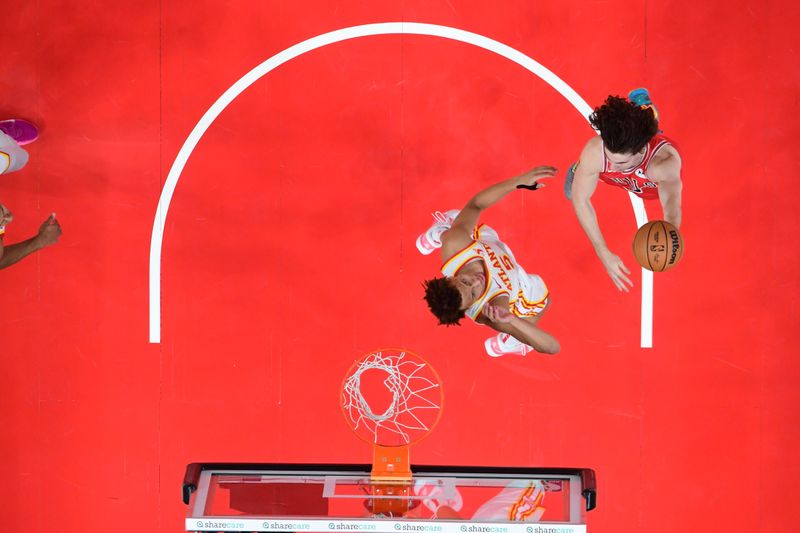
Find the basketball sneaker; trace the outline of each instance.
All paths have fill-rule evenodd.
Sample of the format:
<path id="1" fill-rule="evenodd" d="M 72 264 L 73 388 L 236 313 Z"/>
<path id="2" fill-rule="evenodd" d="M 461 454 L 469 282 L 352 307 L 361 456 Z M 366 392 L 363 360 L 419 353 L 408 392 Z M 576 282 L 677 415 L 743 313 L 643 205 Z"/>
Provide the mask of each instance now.
<path id="1" fill-rule="evenodd" d="M 524 356 L 533 350 L 533 348 L 521 342 L 511 335 L 504 333 L 499 333 L 498 335 L 491 337 L 485 341 L 485 348 L 488 355 L 492 357 L 500 357 L 504 355 L 519 355 Z"/>
<path id="2" fill-rule="evenodd" d="M 38 137 L 38 128 L 33 124 L 27 121 L 20 119 L 11 119 L 0 121 L 0 130 L 15 140 L 20 145 L 25 145 L 35 141 Z"/>
<path id="3" fill-rule="evenodd" d="M 453 209 L 443 213 L 439 211 L 433 212 L 434 223 L 427 231 L 419 236 L 416 241 L 416 245 L 420 253 L 424 255 L 429 255 L 436 249 L 441 247 L 441 235 L 451 227 L 452 223 L 461 211 Z"/>
<path id="4" fill-rule="evenodd" d="M 652 110 L 656 120 L 658 120 L 659 116 L 657 109 L 653 103 L 647 89 L 645 88 L 636 88 L 629 92 L 628 97 L 629 101 L 643 108 L 648 108 Z"/>

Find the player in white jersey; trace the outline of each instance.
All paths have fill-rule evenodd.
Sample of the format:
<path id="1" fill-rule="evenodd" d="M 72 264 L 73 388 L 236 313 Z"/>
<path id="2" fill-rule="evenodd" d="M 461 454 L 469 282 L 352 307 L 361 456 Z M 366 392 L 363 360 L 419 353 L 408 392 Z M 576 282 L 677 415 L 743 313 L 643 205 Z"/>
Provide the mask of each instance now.
<path id="1" fill-rule="evenodd" d="M 455 210 L 437 214 L 435 224 L 417 240 L 417 246 L 421 253 L 428 254 L 440 247 L 443 264 L 441 271 L 444 277 L 425 280 L 425 298 L 433 314 L 445 325 L 459 324 L 460 319 L 465 316 L 500 333 L 486 340 L 485 346 L 488 354 L 495 357 L 507 354 L 525 355 L 532 349 L 542 353 L 555 354 L 560 350 L 560 345 L 554 337 L 537 326 L 549 303 L 547 287 L 539 276 L 528 274 L 517 263 L 512 252 L 500 239 L 493 229 L 485 225 L 478 225 L 480 213 L 517 188 L 536 190 L 544 186 L 537 180 L 554 176 L 556 168 L 548 166 L 539 166 L 524 174 L 498 183 L 476 194 L 460 212 Z"/>

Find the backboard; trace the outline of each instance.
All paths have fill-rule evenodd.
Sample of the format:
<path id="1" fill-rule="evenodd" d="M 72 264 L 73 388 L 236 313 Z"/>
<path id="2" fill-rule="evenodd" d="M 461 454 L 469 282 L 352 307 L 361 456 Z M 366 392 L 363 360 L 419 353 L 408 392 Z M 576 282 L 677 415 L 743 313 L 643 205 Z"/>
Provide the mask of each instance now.
<path id="1" fill-rule="evenodd" d="M 348 531 L 367 531 L 371 533 L 423 532 L 442 533 L 585 533 L 585 513 L 596 506 L 595 473 L 589 469 L 557 468 L 496 468 L 437 466 L 412 466 L 413 478 L 410 482 L 380 482 L 370 478 L 371 465 L 192 463 L 187 468 L 183 486 L 183 501 L 189 506 L 185 526 L 187 531 L 317 532 Z"/>

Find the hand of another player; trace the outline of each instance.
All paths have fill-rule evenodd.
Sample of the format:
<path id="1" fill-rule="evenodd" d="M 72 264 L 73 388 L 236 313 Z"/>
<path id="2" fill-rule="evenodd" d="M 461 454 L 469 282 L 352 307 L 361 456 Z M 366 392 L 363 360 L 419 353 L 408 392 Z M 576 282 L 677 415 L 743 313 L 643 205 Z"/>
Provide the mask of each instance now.
<path id="1" fill-rule="evenodd" d="M 491 305 L 487 305 L 484 309 L 483 314 L 491 321 L 497 323 L 507 323 L 511 321 L 514 317 L 508 309 L 499 306 Z"/>
<path id="2" fill-rule="evenodd" d="M 556 167 L 546 166 L 538 166 L 527 172 L 515 178 L 515 187 L 525 187 L 529 188 L 534 187 L 537 189 L 546 186 L 538 181 L 540 180 L 553 177 L 557 171 Z"/>
<path id="3" fill-rule="evenodd" d="M 62 232 L 61 226 L 56 218 L 55 213 L 52 213 L 42 224 L 39 229 L 37 238 L 40 244 L 44 247 L 49 246 L 56 243 Z"/>
<path id="4" fill-rule="evenodd" d="M 0 204 L 0 226 L 5 226 L 13 221 L 13 214 L 4 205 Z"/>
<path id="5" fill-rule="evenodd" d="M 633 287 L 633 284 L 627 276 L 631 273 L 618 256 L 609 251 L 605 255 L 601 256 L 601 260 L 608 274 L 611 278 L 615 285 L 620 291 L 629 292 L 629 287 Z"/>

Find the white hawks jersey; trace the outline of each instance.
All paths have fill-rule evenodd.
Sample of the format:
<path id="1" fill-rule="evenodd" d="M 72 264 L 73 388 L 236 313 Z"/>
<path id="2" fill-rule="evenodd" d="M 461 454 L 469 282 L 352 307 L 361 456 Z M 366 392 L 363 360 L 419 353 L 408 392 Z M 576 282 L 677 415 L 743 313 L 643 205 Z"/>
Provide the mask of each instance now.
<path id="1" fill-rule="evenodd" d="M 496 297 L 505 294 L 509 299 L 509 311 L 518 317 L 534 316 L 543 310 L 548 300 L 548 291 L 542 279 L 537 275 L 529 275 L 517 264 L 512 252 L 499 238 L 495 230 L 483 224 L 476 227 L 472 236 L 474 242 L 454 255 L 442 266 L 441 273 L 448 277 L 453 277 L 468 263 L 477 259 L 483 262 L 486 281 L 485 290 L 465 312 L 466 316 L 475 321 L 485 305 Z"/>

